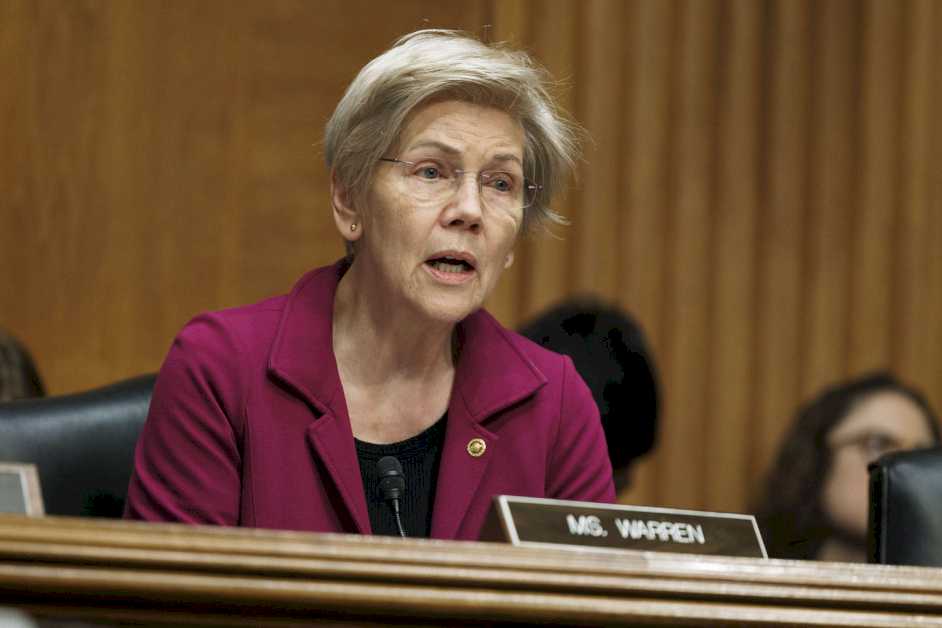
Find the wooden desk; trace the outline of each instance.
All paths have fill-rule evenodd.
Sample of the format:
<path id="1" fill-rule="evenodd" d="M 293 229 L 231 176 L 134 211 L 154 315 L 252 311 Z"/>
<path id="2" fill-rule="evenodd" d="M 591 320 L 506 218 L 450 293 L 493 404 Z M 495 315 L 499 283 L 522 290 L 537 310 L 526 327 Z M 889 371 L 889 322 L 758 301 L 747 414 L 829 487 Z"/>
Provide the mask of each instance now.
<path id="1" fill-rule="evenodd" d="M 942 626 L 942 570 L 861 565 L 690 556 L 622 551 L 517 548 L 498 544 L 431 541 L 180 526 L 51 517 L 40 518 L 0 515 L 0 605 L 19 607 L 41 619 L 66 619 L 110 625 L 127 622 L 137 625 L 300 626 L 549 624 L 606 626 L 804 625 L 823 626 Z"/>

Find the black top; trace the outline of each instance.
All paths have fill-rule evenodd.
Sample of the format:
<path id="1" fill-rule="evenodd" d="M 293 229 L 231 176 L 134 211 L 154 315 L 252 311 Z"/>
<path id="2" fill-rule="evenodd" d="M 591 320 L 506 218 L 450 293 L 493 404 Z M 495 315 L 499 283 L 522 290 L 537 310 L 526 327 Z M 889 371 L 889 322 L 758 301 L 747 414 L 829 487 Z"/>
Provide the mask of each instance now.
<path id="1" fill-rule="evenodd" d="M 447 413 L 441 419 L 420 434 L 401 442 L 389 444 L 376 444 L 355 440 L 356 447 L 366 498 L 370 522 L 373 534 L 400 536 L 391 506 L 385 502 L 379 487 L 379 477 L 376 464 L 383 456 L 392 456 L 398 459 L 403 469 L 405 488 L 400 504 L 400 515 L 405 534 L 411 537 L 429 537 L 431 528 L 431 517 L 439 466 L 444 439 Z"/>

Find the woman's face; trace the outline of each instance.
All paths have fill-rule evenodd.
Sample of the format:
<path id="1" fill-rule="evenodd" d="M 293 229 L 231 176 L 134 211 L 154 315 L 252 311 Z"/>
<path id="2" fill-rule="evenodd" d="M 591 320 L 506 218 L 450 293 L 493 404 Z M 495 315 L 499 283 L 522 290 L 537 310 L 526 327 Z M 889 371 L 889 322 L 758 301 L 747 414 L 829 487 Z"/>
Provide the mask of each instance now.
<path id="1" fill-rule="evenodd" d="M 886 391 L 872 394 L 856 404 L 845 418 L 830 434 L 828 442 L 832 457 L 831 467 L 826 479 L 822 496 L 825 513 L 835 527 L 849 537 L 865 543 L 867 530 L 869 485 L 867 465 L 881 456 L 894 451 L 928 447 L 934 444 L 933 435 L 922 410 L 908 398 L 896 392 Z"/>
<path id="2" fill-rule="evenodd" d="M 396 154 L 386 156 L 415 164 L 380 162 L 362 216 L 363 231 L 357 246 L 357 262 L 371 266 L 386 295 L 418 310 L 427 318 L 456 323 L 480 307 L 512 260 L 512 250 L 523 221 L 523 207 L 499 207 L 497 202 L 487 200 L 504 191 L 508 183 L 502 180 L 490 180 L 487 185 L 496 186 L 482 194 L 475 177 L 480 172 L 506 172 L 518 177 L 522 186 L 524 135 L 521 126 L 505 111 L 458 101 L 443 101 L 422 106 L 410 116 L 401 135 Z M 435 179 L 459 181 L 456 191 L 432 202 L 420 196 L 426 184 Z"/>

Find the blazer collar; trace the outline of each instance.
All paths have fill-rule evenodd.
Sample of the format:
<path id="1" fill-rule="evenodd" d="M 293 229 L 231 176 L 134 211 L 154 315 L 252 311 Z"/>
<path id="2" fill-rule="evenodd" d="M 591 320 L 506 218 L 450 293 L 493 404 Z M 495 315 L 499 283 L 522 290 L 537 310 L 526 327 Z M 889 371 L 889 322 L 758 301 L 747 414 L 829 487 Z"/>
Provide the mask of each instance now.
<path id="1" fill-rule="evenodd" d="M 333 352 L 332 323 L 334 297 L 339 281 L 349 266 L 342 260 L 332 265 L 319 268 L 305 274 L 295 285 L 287 298 L 269 358 L 268 371 L 290 386 L 321 413 L 329 412 L 347 417 L 339 374 Z"/>
<path id="2" fill-rule="evenodd" d="M 533 394 L 547 382 L 545 376 L 519 349 L 511 339 L 510 333 L 505 329 L 488 313 L 482 309 L 470 315 L 458 327 L 460 353 L 456 369 L 453 396 L 459 396 L 474 421 L 480 423 L 493 414 L 520 401 Z M 452 399 L 452 407 L 458 400 Z"/>
<path id="3" fill-rule="evenodd" d="M 319 410 L 346 417 L 346 409 L 332 344 L 332 324 L 333 304 L 337 286 L 348 266 L 342 259 L 333 265 L 313 270 L 300 279 L 288 296 L 269 359 L 268 369 Z M 546 383 L 546 377 L 519 349 L 508 332 L 485 310 L 477 310 L 458 325 L 460 354 L 456 370 L 453 396 L 458 395 L 473 420 L 478 422 L 532 394 Z"/>
<path id="4" fill-rule="evenodd" d="M 432 519 L 431 535 L 435 538 L 460 538 L 462 524 L 473 506 L 482 503 L 479 487 L 495 455 L 514 455 L 509 449 L 501 449 L 500 436 L 487 428 L 487 419 L 503 409 L 519 402 L 532 394 L 546 383 L 546 378 L 526 356 L 522 354 L 510 335 L 485 311 L 479 310 L 464 320 L 457 329 L 461 348 L 448 413 L 448 422 L 440 466 Z M 472 454 L 470 447 L 475 440 L 487 443 L 484 455 Z"/>

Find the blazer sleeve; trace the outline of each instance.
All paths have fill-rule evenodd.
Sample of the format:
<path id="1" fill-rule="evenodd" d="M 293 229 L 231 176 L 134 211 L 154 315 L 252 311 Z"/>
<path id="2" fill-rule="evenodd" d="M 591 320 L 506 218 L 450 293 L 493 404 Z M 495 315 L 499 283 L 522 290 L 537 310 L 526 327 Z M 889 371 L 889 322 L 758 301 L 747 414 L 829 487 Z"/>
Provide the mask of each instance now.
<path id="1" fill-rule="evenodd" d="M 564 356 L 561 409 L 556 438 L 550 449 L 551 455 L 548 472 L 547 498 L 610 503 L 616 501 L 610 460 L 597 406 L 588 387 L 576 371 L 570 357 Z"/>
<path id="2" fill-rule="evenodd" d="M 235 337 L 215 315 L 203 315 L 190 322 L 175 339 L 157 378 L 147 418 L 138 441 L 124 518 L 198 524 L 235 525 L 239 523 L 242 466 L 239 435 L 244 405 L 241 399 L 244 392 L 239 375 L 242 364 L 241 354 Z"/>

